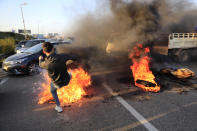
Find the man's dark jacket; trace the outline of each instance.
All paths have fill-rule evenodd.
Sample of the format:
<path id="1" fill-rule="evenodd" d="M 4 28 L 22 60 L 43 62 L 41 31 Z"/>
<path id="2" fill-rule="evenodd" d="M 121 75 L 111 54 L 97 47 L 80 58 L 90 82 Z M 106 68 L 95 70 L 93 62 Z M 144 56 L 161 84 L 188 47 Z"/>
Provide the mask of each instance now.
<path id="1" fill-rule="evenodd" d="M 52 54 L 46 57 L 45 58 L 45 59 L 39 61 L 39 63 L 40 67 L 46 69 L 48 72 L 49 77 L 51 78 L 53 83 L 61 87 L 66 85 L 68 84 L 70 80 L 70 76 L 67 71 L 66 62 L 68 60 L 76 60 L 76 57 L 71 55 L 65 54 L 60 54 L 52 53 Z"/>

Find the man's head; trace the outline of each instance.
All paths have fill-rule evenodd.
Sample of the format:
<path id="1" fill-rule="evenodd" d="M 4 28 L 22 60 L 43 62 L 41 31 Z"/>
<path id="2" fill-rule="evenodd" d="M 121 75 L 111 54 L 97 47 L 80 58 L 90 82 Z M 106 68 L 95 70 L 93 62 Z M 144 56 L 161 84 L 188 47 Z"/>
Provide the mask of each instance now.
<path id="1" fill-rule="evenodd" d="M 53 45 L 49 42 L 44 42 L 42 46 L 43 50 L 43 51 L 46 55 L 52 53 L 53 49 Z"/>

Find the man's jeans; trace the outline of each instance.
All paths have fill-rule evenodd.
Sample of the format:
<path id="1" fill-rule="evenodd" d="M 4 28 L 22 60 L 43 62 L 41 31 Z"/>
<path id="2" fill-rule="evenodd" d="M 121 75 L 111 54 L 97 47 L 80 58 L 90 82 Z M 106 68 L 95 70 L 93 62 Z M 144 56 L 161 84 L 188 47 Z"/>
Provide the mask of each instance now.
<path id="1" fill-rule="evenodd" d="M 60 87 L 56 85 L 52 82 L 51 81 L 51 86 L 50 90 L 55 101 L 57 106 L 61 106 L 60 105 L 59 99 L 57 93 L 57 89 Z"/>
<path id="2" fill-rule="evenodd" d="M 57 93 L 57 89 L 62 88 L 60 87 L 57 85 L 56 85 L 52 82 L 51 81 L 51 86 L 50 90 L 55 101 L 57 106 L 61 106 L 60 105 L 59 99 Z M 71 73 L 69 72 L 70 78 L 71 80 L 72 76 Z"/>

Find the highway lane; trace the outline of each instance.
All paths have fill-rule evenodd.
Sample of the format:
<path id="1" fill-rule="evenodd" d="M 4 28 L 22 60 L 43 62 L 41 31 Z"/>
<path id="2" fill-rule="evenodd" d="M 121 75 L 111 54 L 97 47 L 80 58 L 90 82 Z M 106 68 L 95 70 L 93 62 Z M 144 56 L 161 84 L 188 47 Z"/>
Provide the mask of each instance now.
<path id="1" fill-rule="evenodd" d="M 105 130 L 106 127 L 117 128 L 120 126 L 123 126 L 132 122 L 138 121 L 133 117 L 129 115 L 124 107 L 114 99 L 111 97 L 107 97 L 105 100 L 105 95 L 108 95 L 107 91 L 99 84 L 94 85 L 92 88 L 94 96 L 91 98 L 84 98 L 78 102 L 74 103 L 69 107 L 65 107 L 63 113 L 59 114 L 54 111 L 54 104 L 47 104 L 39 105 L 37 104 L 39 89 L 39 82 L 41 82 L 41 75 L 35 76 L 15 76 L 9 77 L 9 80 L 4 84 L 4 88 L 0 92 L 0 117 L 0 130 L 6 131 L 13 130 L 19 130 L 17 131 L 26 130 L 62 130 Z M 145 129 L 142 126 L 141 129 Z"/>
<path id="2" fill-rule="evenodd" d="M 60 115 L 54 111 L 54 104 L 45 104 L 41 105 L 37 104 L 39 90 L 42 79 L 42 75 L 30 76 L 9 76 L 7 81 L 3 85 L 4 88 L 0 89 L 0 130 L 7 131 L 16 130 L 50 130 L 91 130 L 89 131 L 96 130 L 104 131 L 113 130 L 134 130 L 145 131 L 150 129 L 145 126 L 147 122 L 153 126 L 156 130 L 171 130 L 175 131 L 184 130 L 197 130 L 196 119 L 197 97 L 196 90 L 192 90 L 188 92 L 180 94 L 180 92 L 176 90 L 171 90 L 171 87 L 159 93 L 153 93 L 143 92 L 132 84 L 129 70 L 125 72 L 116 69 L 113 71 L 101 71 L 93 73 L 93 84 L 91 88 L 91 93 L 92 97 L 85 98 L 64 108 L 64 112 Z M 116 97 L 120 97 L 130 106 L 138 112 L 145 120 L 140 121 L 136 116 L 136 114 L 132 114 Z M 103 83 L 107 85 L 115 93 L 111 94 Z M 192 65 L 192 69 L 196 71 L 195 65 Z"/>
<path id="3" fill-rule="evenodd" d="M 146 119 L 141 122 L 140 121 L 132 123 L 129 124 L 119 128 L 116 130 L 134 130 L 138 127 L 139 127 L 143 126 L 146 121 L 152 125 L 158 130 L 178 131 L 182 130 L 184 131 L 193 130 L 197 130 L 197 126 L 195 123 L 197 119 L 196 112 L 197 114 L 196 108 L 197 110 L 197 92 L 196 87 L 191 90 L 189 90 L 190 86 L 187 86 L 176 83 L 170 82 L 167 87 L 165 86 L 162 92 L 156 93 L 141 92 L 141 91 L 134 93 L 130 93 L 122 95 L 121 96 L 122 99 L 128 103 L 128 105 L 135 109 L 138 113 Z M 120 83 L 120 79 L 125 79 L 125 74 L 127 74 L 127 72 L 118 72 L 115 74 L 109 74 L 106 78 L 108 86 L 114 91 L 118 90 L 117 89 L 117 85 L 121 87 L 121 89 L 130 85 L 131 85 L 131 88 L 135 88 L 132 84 L 132 83 L 128 81 L 123 81 L 121 85 Z M 196 73 L 197 73 L 196 62 L 192 62 L 194 63 L 187 63 L 183 66 L 179 65 L 181 67 L 186 67 L 192 70 Z M 114 80 L 109 80 L 114 76 L 118 76 L 119 77 Z M 164 78 L 161 82 L 165 82 Z M 184 90 L 181 89 L 186 89 Z"/>

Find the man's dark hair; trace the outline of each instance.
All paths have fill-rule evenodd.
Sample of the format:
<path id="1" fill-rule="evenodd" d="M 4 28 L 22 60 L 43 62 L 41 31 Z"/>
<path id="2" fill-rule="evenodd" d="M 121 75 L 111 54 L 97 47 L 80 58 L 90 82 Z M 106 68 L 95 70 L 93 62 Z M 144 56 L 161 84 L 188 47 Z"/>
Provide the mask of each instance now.
<path id="1" fill-rule="evenodd" d="M 53 49 L 53 45 L 49 42 L 44 42 L 42 46 L 43 50 L 44 51 L 48 53 L 50 53 L 52 50 Z"/>

